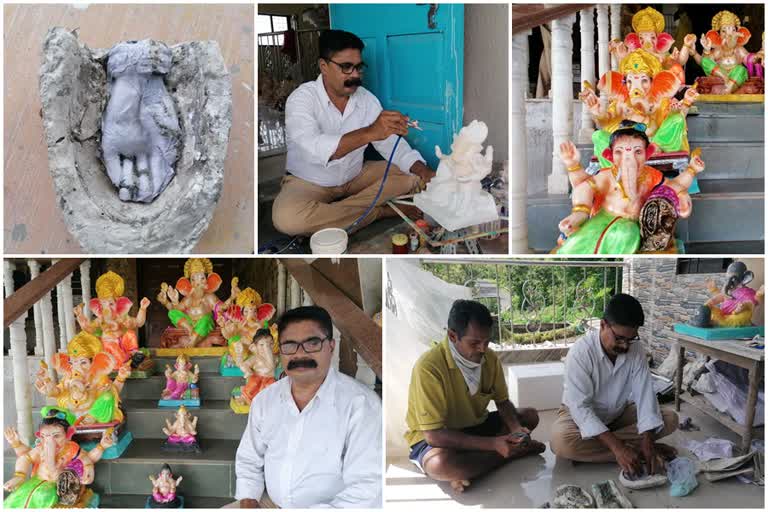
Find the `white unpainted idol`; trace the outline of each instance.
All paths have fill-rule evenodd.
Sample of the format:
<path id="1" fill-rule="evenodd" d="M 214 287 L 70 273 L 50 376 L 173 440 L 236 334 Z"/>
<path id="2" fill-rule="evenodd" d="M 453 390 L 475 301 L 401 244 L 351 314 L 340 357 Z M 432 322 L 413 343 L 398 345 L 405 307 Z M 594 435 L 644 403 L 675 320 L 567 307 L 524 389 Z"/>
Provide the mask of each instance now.
<path id="1" fill-rule="evenodd" d="M 175 104 L 166 89 L 163 78 L 170 70 L 172 62 L 172 52 L 164 43 L 146 39 L 139 41 L 128 41 L 120 43 L 110 50 L 107 57 L 107 74 L 108 100 L 102 120 L 102 150 L 108 176 L 117 189 L 119 198 L 124 201 L 151 202 L 163 191 L 175 174 L 174 168 L 181 139 L 181 134 Z"/>
<path id="2" fill-rule="evenodd" d="M 483 144 L 488 134 L 488 127 L 481 121 L 473 120 L 469 125 L 462 128 L 454 137 L 450 155 L 444 155 L 438 146 L 434 147 L 436 154 L 440 161 L 436 174 L 428 184 L 426 190 L 414 196 L 414 204 L 443 227 L 451 231 L 480 224 L 500 220 L 494 199 L 490 194 L 482 189 L 481 180 L 491 172 L 493 159 L 493 147 L 488 145 L 483 155 Z"/>
<path id="3" fill-rule="evenodd" d="M 49 30 L 44 42 L 40 72 L 40 95 L 50 171 L 66 225 L 85 251 L 95 253 L 189 253 L 208 227 L 221 194 L 232 113 L 231 80 L 218 45 L 215 41 L 193 41 L 166 47 L 161 43 L 148 41 L 150 52 L 146 59 L 127 59 L 122 63 L 133 72 L 123 76 L 116 68 L 121 60 L 109 60 L 110 50 L 86 48 L 72 31 L 59 27 Z M 138 179 L 126 189 L 131 201 L 120 200 L 120 183 L 124 181 L 125 161 L 129 159 L 134 168 L 142 167 L 144 157 L 151 160 L 153 141 L 163 144 L 160 153 L 169 165 L 175 146 L 176 156 L 173 168 L 157 165 L 152 171 L 158 170 L 157 178 L 146 179 L 146 187 L 140 186 L 141 172 L 133 176 Z M 125 120 L 111 109 L 120 110 L 121 105 L 134 109 L 126 122 L 149 138 L 136 137 L 134 148 L 123 147 L 128 141 L 113 137 L 109 125 L 112 119 L 119 124 Z M 120 155 L 119 179 L 115 185 L 105 162 L 116 153 Z M 137 96 L 127 93 L 132 85 L 142 86 L 138 117 L 135 110 Z M 112 58 L 131 54 L 120 50 L 122 42 L 113 48 Z M 161 96 L 158 88 L 161 82 L 168 96 Z M 115 81 L 108 84 L 108 68 Z M 130 81 L 121 84 L 121 77 Z M 152 202 L 143 202 L 154 195 Z"/>

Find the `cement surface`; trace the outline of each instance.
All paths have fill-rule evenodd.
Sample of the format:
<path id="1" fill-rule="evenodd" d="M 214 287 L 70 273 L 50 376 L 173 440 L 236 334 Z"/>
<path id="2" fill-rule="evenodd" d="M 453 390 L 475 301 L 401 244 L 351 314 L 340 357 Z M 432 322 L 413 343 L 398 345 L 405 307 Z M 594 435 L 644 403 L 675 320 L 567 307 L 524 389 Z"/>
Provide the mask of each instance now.
<path id="1" fill-rule="evenodd" d="M 605 480 L 618 480 L 618 467 L 614 464 L 576 464 L 556 457 L 548 448 L 543 454 L 514 461 L 494 472 L 476 481 L 461 494 L 453 493 L 448 483 L 438 483 L 427 478 L 405 458 L 387 459 L 387 470 L 385 476 L 385 505 L 388 509 L 426 507 L 438 505 L 442 507 L 469 506 L 487 508 L 535 508 L 552 499 L 556 488 L 565 484 L 573 484 L 589 490 L 593 484 Z M 709 482 L 700 475 L 698 488 L 689 497 L 675 498 L 669 496 L 669 486 L 639 491 L 633 491 L 619 487 L 636 508 L 764 508 L 764 488 L 744 483 L 734 478 L 718 482 Z M 714 436 L 738 442 L 738 436 L 688 405 L 683 403 L 682 414 L 690 415 L 701 430 L 693 432 L 676 432 L 663 440 L 678 449 L 682 455 L 693 456 L 681 446 L 686 439 L 702 440 Z M 548 444 L 556 411 L 540 411 L 541 423 L 532 434 L 533 438 Z"/>

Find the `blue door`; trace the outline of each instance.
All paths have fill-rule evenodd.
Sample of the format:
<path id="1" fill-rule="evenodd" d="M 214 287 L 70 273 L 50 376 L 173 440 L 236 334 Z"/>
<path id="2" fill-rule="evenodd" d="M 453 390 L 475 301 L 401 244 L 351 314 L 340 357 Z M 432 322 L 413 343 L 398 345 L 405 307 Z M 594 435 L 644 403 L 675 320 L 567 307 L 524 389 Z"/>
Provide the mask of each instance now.
<path id="1" fill-rule="evenodd" d="M 368 65 L 363 81 L 365 87 L 376 95 L 385 109 L 398 111 L 418 121 L 423 131 L 411 129 L 407 138 L 410 145 L 419 151 L 434 170 L 438 161 L 433 148 L 438 144 L 444 153 L 449 153 L 453 135 L 462 127 L 463 103 L 464 8 L 462 4 L 331 4 L 330 9 L 330 27 L 354 33 L 366 43 L 362 58 Z"/>

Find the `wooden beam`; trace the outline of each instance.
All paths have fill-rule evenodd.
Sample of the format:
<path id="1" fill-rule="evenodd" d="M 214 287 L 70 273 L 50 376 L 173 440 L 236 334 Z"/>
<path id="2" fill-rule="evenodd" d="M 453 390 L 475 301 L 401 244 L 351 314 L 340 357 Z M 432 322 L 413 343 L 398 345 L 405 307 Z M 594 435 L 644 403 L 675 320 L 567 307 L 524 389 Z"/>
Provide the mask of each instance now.
<path id="1" fill-rule="evenodd" d="M 72 259 L 63 259 L 54 264 L 36 278 L 26 284 L 5 300 L 4 305 L 4 327 L 8 327 L 12 322 L 18 318 L 25 312 L 32 308 L 46 293 L 50 291 L 61 281 L 77 269 L 86 258 L 76 258 Z M 67 312 L 67 314 L 75 314 L 72 312 Z"/>
<path id="2" fill-rule="evenodd" d="M 357 352 L 381 380 L 382 376 L 382 339 L 381 328 L 359 307 L 337 287 L 317 270 L 303 260 L 290 258 L 284 258 L 280 260 L 288 271 L 309 294 L 315 304 L 327 310 L 335 325 L 346 339 L 352 342 Z"/>
<path id="3" fill-rule="evenodd" d="M 513 35 L 550 22 L 554 20 L 579 11 L 596 4 L 512 4 L 512 31 Z"/>

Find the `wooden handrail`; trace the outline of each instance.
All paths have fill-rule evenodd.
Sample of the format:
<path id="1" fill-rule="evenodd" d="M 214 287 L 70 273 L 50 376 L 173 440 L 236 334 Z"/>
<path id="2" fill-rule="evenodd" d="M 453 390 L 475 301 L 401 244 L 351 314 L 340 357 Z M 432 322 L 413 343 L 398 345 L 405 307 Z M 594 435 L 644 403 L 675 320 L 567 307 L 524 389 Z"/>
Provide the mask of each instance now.
<path id="1" fill-rule="evenodd" d="M 21 316 L 25 312 L 32 308 L 44 295 L 50 291 L 60 282 L 77 269 L 86 258 L 75 258 L 73 259 L 63 259 L 54 264 L 34 279 L 16 291 L 4 301 L 4 327 L 8 328 L 10 324 Z"/>
<path id="2" fill-rule="evenodd" d="M 512 35 L 516 34 L 550 22 L 554 20 L 577 12 L 581 10 L 596 5 L 594 4 L 512 4 Z"/>
<path id="3" fill-rule="evenodd" d="M 381 328 L 359 307 L 330 281 L 316 269 L 302 259 L 282 258 L 281 262 L 289 273 L 310 296 L 316 305 L 322 307 L 328 311 L 334 324 L 345 338 L 351 341 L 356 351 L 380 379 L 382 378 L 382 339 Z"/>

